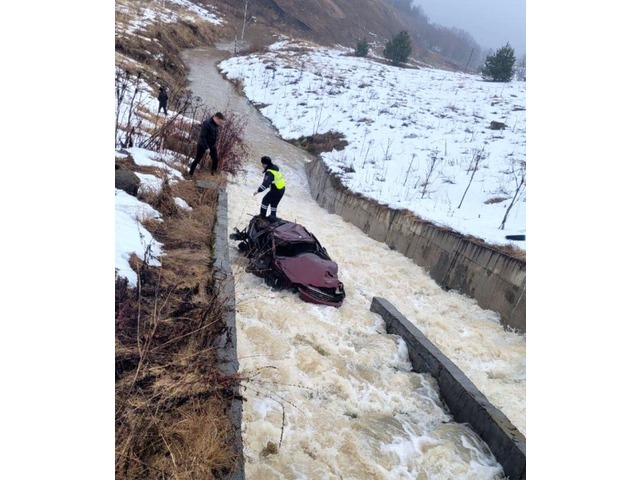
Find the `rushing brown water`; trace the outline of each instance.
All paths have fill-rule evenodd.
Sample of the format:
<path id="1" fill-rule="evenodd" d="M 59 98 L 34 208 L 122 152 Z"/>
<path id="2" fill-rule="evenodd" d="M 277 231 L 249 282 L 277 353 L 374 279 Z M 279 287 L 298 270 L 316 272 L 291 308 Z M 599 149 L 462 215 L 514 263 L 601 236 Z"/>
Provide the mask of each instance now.
<path id="1" fill-rule="evenodd" d="M 230 242 L 230 258 L 235 277 L 240 374 L 247 378 L 243 411 L 243 436 L 246 477 L 250 480 L 287 479 L 504 479 L 501 467 L 479 437 L 465 425 L 455 423 L 439 399 L 437 385 L 431 376 L 412 372 L 404 341 L 386 333 L 382 319 L 369 311 L 373 296 L 382 296 L 391 302 L 463 371 L 497 408 L 501 409 L 524 435 L 525 431 L 525 338 L 502 330 L 496 313 L 479 308 L 475 301 L 454 292 L 444 292 L 420 266 L 318 206 L 310 196 L 304 166 L 310 159 L 305 153 L 280 139 L 267 120 L 218 73 L 216 65 L 223 57 L 221 52 L 209 48 L 186 51 L 184 58 L 190 68 L 191 89 L 213 110 L 232 111 L 248 119 L 245 135 L 250 150 L 246 177 L 231 179 L 227 187 L 229 202 L 229 228 L 243 229 L 253 215 L 259 213 L 261 195 L 253 196 L 262 179 L 259 158 L 268 154 L 283 170 L 287 183 L 287 191 L 277 211 L 280 217 L 301 223 L 314 233 L 339 266 L 339 274 L 348 296 L 340 309 L 304 303 L 291 292 L 273 291 L 259 278 L 245 272 L 246 260 L 237 250 L 234 242 Z"/>

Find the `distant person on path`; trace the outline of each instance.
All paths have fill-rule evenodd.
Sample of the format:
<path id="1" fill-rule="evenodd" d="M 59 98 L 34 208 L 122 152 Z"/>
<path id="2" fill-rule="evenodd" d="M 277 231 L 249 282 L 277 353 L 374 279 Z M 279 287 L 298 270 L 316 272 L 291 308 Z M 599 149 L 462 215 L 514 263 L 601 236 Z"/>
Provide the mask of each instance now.
<path id="1" fill-rule="evenodd" d="M 262 183 L 254 194 L 254 196 L 269 188 L 268 193 L 262 198 L 260 213 L 260 218 L 267 218 L 267 211 L 270 205 L 270 213 L 269 220 L 277 220 L 276 214 L 278 205 L 282 198 L 285 192 L 285 181 L 279 167 L 272 162 L 271 158 L 264 155 L 261 159 L 261 163 L 263 167 L 264 179 Z"/>
<path id="2" fill-rule="evenodd" d="M 159 103 L 158 110 L 158 115 L 162 109 L 163 111 L 164 109 L 164 114 L 167 115 L 168 114 L 167 109 L 168 95 L 165 88 L 160 86 L 159 90 L 158 99 Z"/>
<path id="3" fill-rule="evenodd" d="M 211 167 L 211 173 L 212 175 L 216 173 L 218 165 L 218 159 L 216 143 L 218 136 L 218 127 L 224 123 L 224 117 L 221 112 L 217 112 L 202 123 L 200 131 L 196 154 L 195 158 L 189 169 L 189 176 L 193 176 L 195 169 L 208 149 L 209 150 L 212 162 Z"/>

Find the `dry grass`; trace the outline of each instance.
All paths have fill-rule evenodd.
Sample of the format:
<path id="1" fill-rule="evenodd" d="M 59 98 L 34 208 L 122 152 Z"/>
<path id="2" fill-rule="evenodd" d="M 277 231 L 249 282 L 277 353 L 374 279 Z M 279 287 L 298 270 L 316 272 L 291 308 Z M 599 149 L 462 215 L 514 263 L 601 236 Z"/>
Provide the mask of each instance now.
<path id="1" fill-rule="evenodd" d="M 146 221 L 145 226 L 163 246 L 162 267 L 152 267 L 134 255 L 129 262 L 138 274 L 139 284 L 132 288 L 124 279 L 115 279 L 115 477 L 123 480 L 147 478 L 200 479 L 225 478 L 238 467 L 239 455 L 233 447 L 236 434 L 230 415 L 230 405 L 240 379 L 223 375 L 218 371 L 217 341 L 226 331 L 225 315 L 227 302 L 214 278 L 212 261 L 213 229 L 216 220 L 217 190 L 198 188 L 191 180 L 171 184 L 165 179 L 160 192 L 141 192 L 140 197 L 161 213 L 164 221 Z M 116 39 L 116 58 L 119 66 L 140 75 L 150 85 L 165 84 L 173 94 L 170 103 L 183 95 L 187 98 L 173 108 L 196 117 L 197 106 L 189 104 L 186 89 L 186 69 L 179 56 L 180 49 L 215 43 L 216 27 L 205 23 L 180 22 L 173 24 L 156 24 L 134 35 L 118 35 Z M 193 155 L 193 124 L 168 118 L 159 120 L 154 112 L 147 112 L 147 118 L 154 126 L 147 148 L 173 152 L 186 158 Z M 129 158 L 116 160 L 134 171 L 163 177 L 157 168 L 138 166 Z M 182 210 L 175 205 L 175 196 L 185 200 L 193 210 Z M 115 22 L 126 20 L 126 15 L 118 14 Z"/>
<path id="2" fill-rule="evenodd" d="M 159 83 L 172 86 L 185 80 L 187 71 L 183 62 L 180 57 L 180 51 L 185 48 L 214 44 L 218 37 L 218 29 L 213 25 L 205 21 L 197 20 L 181 20 L 175 23 L 154 22 L 133 34 L 122 34 L 116 35 L 115 44 L 115 51 L 124 57 L 135 62 L 137 67 L 143 71 L 143 76 L 149 84 Z M 131 18 L 131 14 L 118 12 L 116 16 L 116 25 L 126 25 Z M 117 4 L 126 3 L 119 0 Z M 167 3 L 165 7 L 172 5 Z M 128 2 L 132 4 L 137 2 Z"/>
<path id="3" fill-rule="evenodd" d="M 145 416 L 139 412 L 145 410 L 145 405 L 140 405 L 130 418 L 136 431 L 145 430 L 149 442 L 141 442 L 134 436 L 128 437 L 130 452 L 134 454 L 121 463 L 128 465 L 126 469 L 116 470 L 117 478 L 154 478 L 203 479 L 222 478 L 229 473 L 228 452 L 215 448 L 226 440 L 229 434 L 225 425 L 220 421 L 218 410 L 210 407 L 210 402 L 196 400 L 175 409 L 170 414 Z M 143 451 L 148 453 L 142 458 L 134 453 Z"/>
<path id="4" fill-rule="evenodd" d="M 217 371 L 216 340 L 226 333 L 224 318 L 226 299 L 222 297 L 212 275 L 211 246 L 217 199 L 216 190 L 200 189 L 191 182 L 181 182 L 171 188 L 166 181 L 161 191 L 147 200 L 162 213 L 164 222 L 149 221 L 145 225 L 163 245 L 162 267 L 152 267 L 134 256 L 131 261 L 139 276 L 139 284 L 136 289 L 130 289 L 125 280 L 116 279 L 115 319 L 116 411 L 115 417 L 116 449 L 116 477 L 120 479 L 161 478 L 207 479 L 225 477 L 237 468 L 238 454 L 232 448 L 235 433 L 228 411 L 240 378 L 222 375 Z M 176 209 L 172 196 L 178 194 L 194 207 L 190 212 Z"/>

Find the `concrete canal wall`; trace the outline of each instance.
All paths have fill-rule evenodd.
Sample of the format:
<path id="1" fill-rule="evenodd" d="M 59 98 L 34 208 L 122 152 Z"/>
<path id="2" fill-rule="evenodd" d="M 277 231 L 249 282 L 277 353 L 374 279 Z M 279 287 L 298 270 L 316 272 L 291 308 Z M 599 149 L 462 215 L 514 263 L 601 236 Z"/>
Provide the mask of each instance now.
<path id="1" fill-rule="evenodd" d="M 336 214 L 358 227 L 372 238 L 385 243 L 391 248 L 403 254 L 425 268 L 436 282 L 446 290 L 455 290 L 476 300 L 479 306 L 499 313 L 503 326 L 512 328 L 521 333 L 526 333 L 526 262 L 509 256 L 497 250 L 469 239 L 460 234 L 429 223 L 404 210 L 395 210 L 347 190 L 336 175 L 331 175 L 322 160 L 316 159 L 305 165 L 311 193 L 317 202 L 328 211 Z"/>
<path id="2" fill-rule="evenodd" d="M 388 333 L 399 335 L 406 343 L 414 371 L 431 374 L 437 381 L 443 401 L 449 409 L 456 422 L 469 424 L 487 444 L 510 480 L 524 480 L 526 476 L 526 439 L 501 411 L 494 407 L 457 366 L 452 362 L 388 301 L 379 297 L 373 297 L 370 310 L 382 316 L 385 322 Z"/>

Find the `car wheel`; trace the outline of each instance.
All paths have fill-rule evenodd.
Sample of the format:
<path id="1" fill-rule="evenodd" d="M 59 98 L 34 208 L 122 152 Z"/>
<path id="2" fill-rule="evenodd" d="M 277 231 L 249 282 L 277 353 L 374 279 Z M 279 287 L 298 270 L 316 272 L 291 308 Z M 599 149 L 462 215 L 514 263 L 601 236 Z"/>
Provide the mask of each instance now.
<path id="1" fill-rule="evenodd" d="M 282 283 L 281 283 L 280 279 L 272 277 L 266 277 L 265 280 L 266 284 L 273 289 L 278 291 L 283 289 Z"/>

